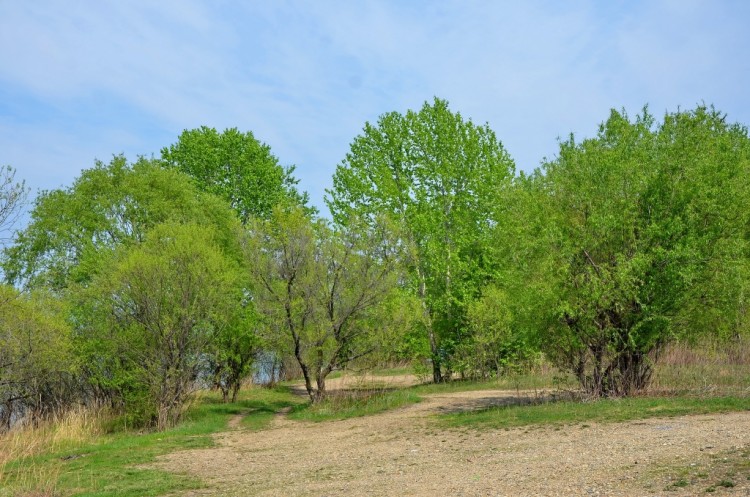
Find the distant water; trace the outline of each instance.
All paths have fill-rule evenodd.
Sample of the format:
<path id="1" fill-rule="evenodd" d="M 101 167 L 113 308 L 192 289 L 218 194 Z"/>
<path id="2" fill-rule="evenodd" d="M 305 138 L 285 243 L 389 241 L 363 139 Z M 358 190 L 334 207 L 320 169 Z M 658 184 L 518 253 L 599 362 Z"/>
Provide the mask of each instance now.
<path id="1" fill-rule="evenodd" d="M 281 373 L 282 363 L 281 361 L 275 353 L 268 351 L 264 351 L 259 353 L 253 366 L 253 383 L 262 385 L 270 383 L 274 380 L 278 381 Z"/>

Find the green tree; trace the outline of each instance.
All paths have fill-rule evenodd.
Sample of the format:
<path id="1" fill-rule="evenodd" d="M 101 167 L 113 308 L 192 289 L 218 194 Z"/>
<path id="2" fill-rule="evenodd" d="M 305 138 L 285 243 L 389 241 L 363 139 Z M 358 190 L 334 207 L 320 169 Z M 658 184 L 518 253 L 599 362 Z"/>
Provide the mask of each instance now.
<path id="1" fill-rule="evenodd" d="M 160 163 L 167 168 L 178 170 L 190 176 L 200 190 L 217 196 L 227 201 L 237 213 L 243 224 L 247 225 L 253 218 L 269 219 L 276 204 L 305 206 L 309 200 L 306 193 L 300 194 L 296 187 L 297 181 L 293 176 L 294 167 L 282 167 L 267 145 L 258 141 L 251 132 L 243 133 L 233 128 L 218 133 L 216 129 L 203 126 L 197 129 L 185 130 L 179 137 L 177 143 L 162 149 Z M 234 399 L 243 379 L 250 374 L 254 357 L 260 352 L 261 344 L 256 333 L 257 314 L 253 300 L 246 298 L 242 314 L 237 320 L 231 332 L 224 333 L 212 362 L 216 387 L 221 389 L 226 400 L 231 390 Z"/>
<path id="2" fill-rule="evenodd" d="M 403 234 L 402 243 L 409 247 L 410 286 L 423 304 L 423 323 L 431 348 L 434 381 L 439 382 L 451 376 L 453 351 L 466 334 L 465 317 L 467 304 L 477 296 L 481 287 L 493 278 L 498 265 L 487 256 L 495 227 L 501 219 L 514 171 L 514 163 L 488 126 L 477 126 L 449 110 L 447 102 L 435 98 L 433 104 L 425 103 L 419 112 L 409 111 L 404 115 L 394 112 L 382 115 L 376 125 L 366 124 L 363 133 L 354 139 L 350 151 L 335 172 L 333 188 L 328 193 L 327 203 L 337 223 L 345 226 L 349 219 L 362 218 L 367 219 L 385 213 L 398 223 Z"/>
<path id="3" fill-rule="evenodd" d="M 217 198 L 197 191 L 187 176 L 175 171 L 164 170 L 152 161 L 141 158 L 131 165 L 123 156 L 116 156 L 107 164 L 97 161 L 94 168 L 84 170 L 72 187 L 43 192 L 36 198 L 28 226 L 16 235 L 13 245 L 4 250 L 2 265 L 8 282 L 34 287 L 46 287 L 59 291 L 74 283 L 88 281 L 116 247 L 142 241 L 147 231 L 154 226 L 168 220 L 189 221 L 217 227 L 226 236 L 222 243 L 226 245 L 237 242 L 231 226 L 234 222 L 225 204 Z"/>
<path id="4" fill-rule="evenodd" d="M 256 356 L 261 352 L 263 346 L 260 318 L 249 294 L 247 286 L 235 290 L 236 294 L 233 298 L 237 305 L 233 308 L 233 312 L 227 316 L 227 325 L 220 329 L 209 349 L 208 360 L 212 376 L 213 385 L 221 391 L 225 403 L 229 401 L 231 396 L 231 402 L 236 402 L 243 381 L 251 375 Z"/>
<path id="5" fill-rule="evenodd" d="M 383 345 L 383 332 L 390 328 L 374 319 L 377 307 L 387 300 L 396 285 L 396 245 L 386 225 L 366 229 L 353 222 L 348 229 L 332 230 L 322 220 L 312 221 L 300 207 L 288 209 L 277 208 L 270 221 L 258 221 L 252 225 L 247 247 L 248 264 L 254 281 L 258 307 L 278 342 L 294 355 L 302 371 L 311 401 L 316 402 L 325 397 L 325 378 L 333 371 L 344 367 L 350 362 L 373 352 Z"/>
<path id="6" fill-rule="evenodd" d="M 276 204 L 289 202 L 293 205 L 306 205 L 308 194 L 300 194 L 296 188 L 297 181 L 292 176 L 295 167 L 282 167 L 277 159 L 271 152 L 269 146 L 258 141 L 251 132 L 243 133 L 232 127 L 219 134 L 216 129 L 203 126 L 197 129 L 183 131 L 176 143 L 161 150 L 161 163 L 170 168 L 174 168 L 193 177 L 198 188 L 224 199 L 236 210 L 244 225 L 252 217 L 268 218 Z"/>
<path id="7" fill-rule="evenodd" d="M 240 303 L 236 297 L 241 281 L 240 266 L 221 249 L 220 235 L 215 229 L 195 224 L 165 223 L 147 232 L 141 245 L 120 246 L 109 263 L 86 290 L 85 306 L 79 317 L 87 327 L 86 340 L 92 345 L 89 363 L 94 371 L 93 380 L 119 392 L 126 412 L 136 418 L 164 429 L 178 420 L 193 389 L 206 353 L 232 322 Z M 101 355 L 102 346 L 108 351 Z"/>
<path id="8" fill-rule="evenodd" d="M 108 270 L 114 253 L 138 246 L 155 226 L 166 222 L 193 223 L 216 231 L 218 244 L 223 252 L 241 264 L 243 259 L 237 237 L 241 228 L 235 214 L 224 201 L 210 194 L 199 191 L 188 176 L 174 170 L 166 170 L 155 161 L 140 159 L 131 165 L 123 156 L 115 156 L 109 164 L 97 162 L 94 168 L 85 170 L 71 187 L 42 193 L 37 199 L 29 225 L 16 236 L 15 244 L 5 250 L 3 264 L 7 280 L 34 288 L 51 288 L 59 297 L 74 300 L 72 322 L 75 326 L 80 355 L 87 358 L 83 367 L 83 374 L 94 381 L 95 394 L 110 400 L 127 390 L 127 373 L 117 369 L 118 360 L 107 356 L 119 353 L 105 341 L 89 335 L 92 328 L 82 329 L 80 325 L 87 317 L 74 314 L 77 309 L 85 308 L 93 293 L 85 290 L 98 273 Z M 239 326 L 244 322 L 238 310 L 231 326 L 221 328 L 221 339 L 214 342 L 205 355 L 229 382 L 230 390 L 248 376 L 254 349 L 251 345 L 255 328 L 243 329 Z M 230 295 L 239 303 L 245 298 L 243 290 L 239 287 Z M 100 366 L 95 357 L 101 357 L 106 366 Z"/>
<path id="9" fill-rule="evenodd" d="M 50 414 L 71 400 L 67 387 L 72 374 L 76 371 L 76 361 L 73 355 L 70 328 L 64 320 L 64 315 L 58 301 L 40 293 L 29 296 L 20 293 L 10 286 L 2 285 L 0 289 L 0 429 L 9 429 L 12 419 L 27 415 L 34 419 Z"/>
<path id="10" fill-rule="evenodd" d="M 750 151 L 746 128 L 726 124 L 722 115 L 712 109 L 700 107 L 694 111 L 669 114 L 659 126 L 646 111 L 631 122 L 624 113 L 613 112 L 595 138 L 576 142 L 573 137 L 561 143 L 558 157 L 544 165 L 544 175 L 536 177 L 548 204 L 549 231 L 546 238 L 550 281 L 556 281 L 557 304 L 544 341 L 547 352 L 557 363 L 575 374 L 586 391 L 594 395 L 627 395 L 648 385 L 656 353 L 665 344 L 681 334 L 696 333 L 696 323 L 714 328 L 724 319 L 718 317 L 728 311 L 736 316 L 743 300 L 720 283 L 717 274 L 741 275 L 748 265 L 748 202 L 747 189 Z"/>

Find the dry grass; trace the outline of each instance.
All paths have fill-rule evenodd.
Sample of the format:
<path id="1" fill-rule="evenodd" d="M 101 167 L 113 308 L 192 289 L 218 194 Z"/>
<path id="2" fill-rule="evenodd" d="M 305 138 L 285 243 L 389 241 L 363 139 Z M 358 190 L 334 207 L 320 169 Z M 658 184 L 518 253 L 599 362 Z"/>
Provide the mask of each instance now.
<path id="1" fill-rule="evenodd" d="M 750 339 L 741 338 L 736 340 L 722 341 L 707 339 L 695 344 L 677 343 L 671 344 L 662 351 L 658 360 L 650 390 L 654 391 L 691 392 L 701 392 L 707 394 L 750 394 Z"/>
<path id="2" fill-rule="evenodd" d="M 95 409 L 80 407 L 64 413 L 60 413 L 41 423 L 21 423 L 9 432 L 0 435 L 0 497 L 8 495 L 31 497 L 54 496 L 60 495 L 56 489 L 60 471 L 58 465 L 42 464 L 35 459 L 41 455 L 53 453 L 90 442 L 102 433 L 103 420 L 107 413 L 102 409 Z"/>

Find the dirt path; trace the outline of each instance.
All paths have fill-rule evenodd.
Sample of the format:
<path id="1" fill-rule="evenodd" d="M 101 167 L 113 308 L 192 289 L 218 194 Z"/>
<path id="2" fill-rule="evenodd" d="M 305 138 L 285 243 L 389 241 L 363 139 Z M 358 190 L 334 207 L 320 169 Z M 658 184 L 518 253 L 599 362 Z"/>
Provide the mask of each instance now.
<path id="1" fill-rule="evenodd" d="M 184 495 L 203 496 L 579 496 L 693 495 L 704 491 L 706 485 L 666 492 L 655 467 L 705 465 L 715 454 L 750 445 L 750 413 L 683 417 L 612 424 L 482 431 L 436 428 L 430 414 L 514 401 L 515 391 L 480 391 L 428 396 L 422 403 L 376 416 L 316 424 L 296 422 L 279 415 L 267 431 L 253 432 L 237 430 L 219 434 L 217 448 L 175 452 L 157 462 L 160 468 L 201 477 L 209 488 Z M 735 477 L 735 488 L 717 488 L 715 495 L 750 495 L 748 474 Z M 649 481 L 658 483 L 649 488 Z"/>

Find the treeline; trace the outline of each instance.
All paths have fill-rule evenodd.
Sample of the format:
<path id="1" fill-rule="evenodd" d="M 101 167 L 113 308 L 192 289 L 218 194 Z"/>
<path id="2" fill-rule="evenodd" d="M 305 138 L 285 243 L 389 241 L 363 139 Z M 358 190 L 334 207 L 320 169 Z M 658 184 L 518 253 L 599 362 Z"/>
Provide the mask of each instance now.
<path id="1" fill-rule="evenodd" d="M 30 221 L 3 252 L 2 266 L 7 285 L 0 289 L 0 422 L 6 429 L 20 416 L 40 417 L 75 403 L 107 404 L 129 424 L 167 427 L 177 422 L 196 387 L 215 387 L 229 400 L 252 373 L 257 356 L 298 365 L 313 403 L 325 397 L 326 376 L 355 362 L 361 367 L 385 361 L 406 361 L 428 369 L 436 383 L 456 376 L 486 378 L 529 367 L 543 357 L 577 377 L 583 390 L 594 396 L 625 396 L 646 387 L 659 353 L 670 341 L 710 335 L 729 341 L 747 335 L 750 270 L 750 145 L 747 129 L 710 107 L 667 114 L 659 123 L 645 110 L 634 118 L 614 110 L 594 138 L 561 140 L 558 154 L 531 174 L 517 173 L 512 159 L 488 125 L 479 126 L 450 110 L 446 101 L 436 99 L 414 112 L 384 114 L 355 138 L 325 197 L 333 220 L 320 218 L 288 169 L 250 133 L 202 128 L 185 132 L 157 157 L 129 161 L 121 155 L 87 170 L 68 188 L 40 193 L 30 211 Z M 25 188 L 6 167 L 0 200 L 0 223 L 6 227 L 22 203 Z"/>

